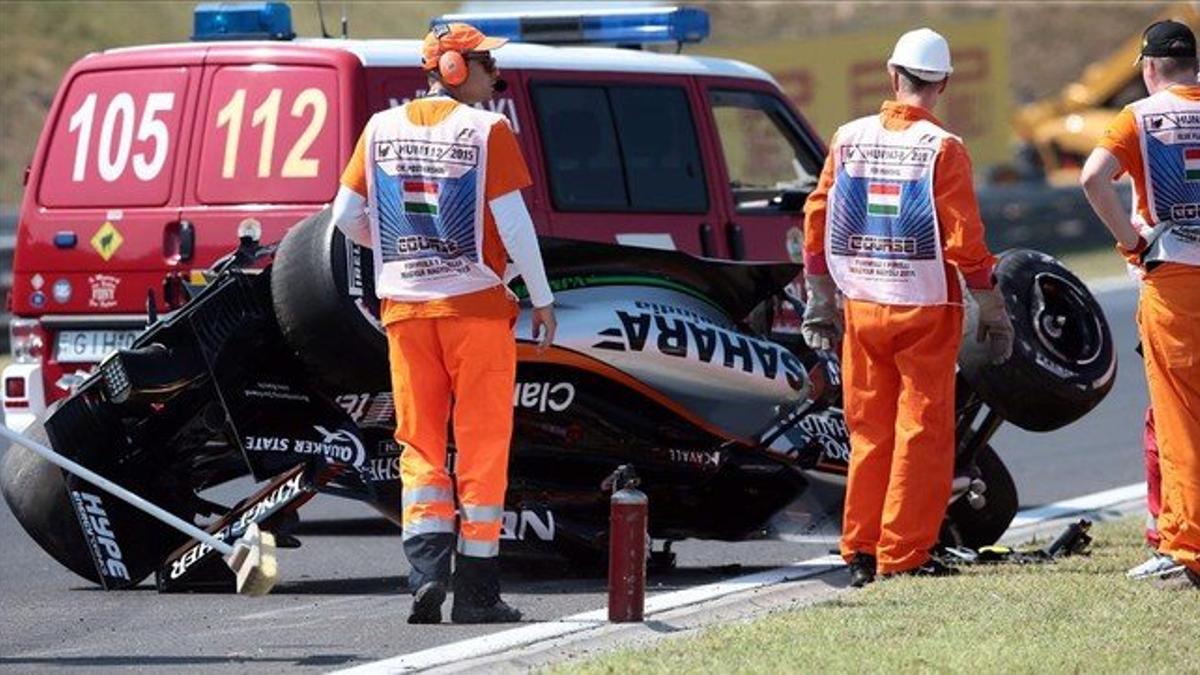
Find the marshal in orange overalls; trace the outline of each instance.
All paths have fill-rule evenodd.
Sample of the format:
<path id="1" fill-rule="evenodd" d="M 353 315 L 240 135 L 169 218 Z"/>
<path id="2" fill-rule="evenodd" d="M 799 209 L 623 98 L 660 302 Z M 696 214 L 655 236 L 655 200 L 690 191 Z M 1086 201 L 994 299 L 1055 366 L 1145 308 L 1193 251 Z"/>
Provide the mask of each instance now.
<path id="1" fill-rule="evenodd" d="M 945 132 L 933 113 L 916 106 L 887 101 L 877 117 L 863 118 L 838 129 L 817 187 L 805 206 L 805 261 L 808 274 L 831 273 L 846 297 L 846 331 L 842 354 L 845 413 L 852 444 L 841 549 L 848 562 L 857 553 L 875 556 L 880 574 L 891 574 L 915 569 L 929 560 L 951 493 L 955 443 L 954 395 L 956 358 L 963 331 L 959 270 L 971 288 L 990 288 L 994 258 L 986 247 L 973 189 L 971 164 L 962 142 Z"/>
<path id="2" fill-rule="evenodd" d="M 1160 550 L 1200 575 L 1200 263 L 1200 241 L 1191 241 L 1200 228 L 1193 224 L 1191 232 L 1157 262 L 1147 262 L 1138 305 L 1138 323 L 1154 420 L 1161 475 L 1161 511 L 1158 518 Z M 1173 117 L 1183 113 L 1200 116 L 1200 86 L 1175 85 L 1122 109 L 1098 145 L 1112 153 L 1132 179 L 1138 213 L 1145 233 L 1150 233 L 1149 227 L 1172 219 L 1200 223 L 1200 163 L 1200 144 L 1171 136 L 1169 126 L 1159 123 L 1164 114 Z M 1149 172 L 1145 156 L 1152 157 Z M 1138 257 L 1130 256 L 1131 262 L 1140 263 Z"/>
<path id="3" fill-rule="evenodd" d="M 392 124 L 391 137 L 404 138 L 411 128 L 443 126 L 451 139 L 486 139 L 486 164 L 475 169 L 483 171 L 482 204 L 530 185 L 529 172 L 507 121 L 445 97 L 430 97 L 375 115 L 361 139 L 342 177 L 342 185 L 370 199 L 380 218 L 405 214 L 397 236 L 385 222 L 375 252 L 382 306 L 382 320 L 387 332 L 392 383 L 397 412 L 396 439 L 401 446 L 402 520 L 405 551 L 413 568 L 408 581 L 414 589 L 431 580 L 449 580 L 453 551 L 470 559 L 494 559 L 498 551 L 506 486 L 516 361 L 515 339 L 512 328 L 518 307 L 502 282 L 507 256 L 490 209 L 476 207 L 472 172 L 449 180 L 387 177 L 390 145 L 380 140 L 372 151 L 365 140 L 377 125 Z M 475 239 L 463 239 L 482 249 L 474 269 L 435 283 L 421 283 L 433 257 L 404 254 L 424 246 L 449 246 L 424 218 L 435 214 L 464 224 L 457 229 L 464 232 L 474 217 L 481 220 Z M 452 419 L 456 447 L 455 486 L 447 470 L 448 425 Z M 394 267 L 385 256 L 397 252 L 401 254 Z M 449 213 L 454 204 L 462 204 L 462 214 Z M 369 171 L 377 171 L 377 185 L 373 187 Z M 459 522 L 456 529 L 456 496 Z"/>

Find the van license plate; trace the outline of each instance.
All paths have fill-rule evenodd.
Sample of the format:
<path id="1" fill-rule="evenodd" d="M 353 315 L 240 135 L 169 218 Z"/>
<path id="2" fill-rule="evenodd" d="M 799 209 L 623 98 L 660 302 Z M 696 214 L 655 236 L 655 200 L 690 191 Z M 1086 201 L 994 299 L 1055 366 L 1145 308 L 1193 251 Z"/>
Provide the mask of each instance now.
<path id="1" fill-rule="evenodd" d="M 128 348 L 140 332 L 136 330 L 83 330 L 81 331 L 62 331 L 57 334 L 56 343 L 56 360 L 61 363 L 95 363 L 101 361 L 103 357 L 120 348 Z"/>

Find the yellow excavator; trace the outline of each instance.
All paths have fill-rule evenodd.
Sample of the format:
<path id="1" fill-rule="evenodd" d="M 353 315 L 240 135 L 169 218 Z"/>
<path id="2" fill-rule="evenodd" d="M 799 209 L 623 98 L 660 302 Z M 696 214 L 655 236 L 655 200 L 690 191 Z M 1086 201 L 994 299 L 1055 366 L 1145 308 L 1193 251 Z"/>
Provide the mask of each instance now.
<path id="1" fill-rule="evenodd" d="M 1147 95 L 1139 70 L 1132 65 L 1140 52 L 1141 36 L 1140 32 L 1124 42 L 1108 57 L 1087 67 L 1079 80 L 1069 84 L 1056 96 L 1040 100 L 1020 108 L 1013 120 L 1015 133 L 1022 142 L 1022 159 L 1042 168 L 1047 182 L 1053 185 L 1076 184 L 1080 168 L 1112 119 L 1124 106 Z M 1200 14 L 1195 3 L 1180 3 L 1163 14 L 1160 19 L 1172 18 L 1195 28 L 1200 27 Z"/>

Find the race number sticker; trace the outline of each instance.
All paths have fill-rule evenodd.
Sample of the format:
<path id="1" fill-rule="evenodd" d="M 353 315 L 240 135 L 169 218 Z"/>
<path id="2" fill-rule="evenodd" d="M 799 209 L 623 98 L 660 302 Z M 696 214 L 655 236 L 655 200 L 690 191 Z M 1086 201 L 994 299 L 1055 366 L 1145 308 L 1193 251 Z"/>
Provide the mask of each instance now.
<path id="1" fill-rule="evenodd" d="M 41 202 L 47 206 L 73 207 L 102 206 L 117 203 L 127 206 L 158 206 L 168 201 L 189 74 L 185 67 L 86 73 L 74 78 L 56 119 L 40 186 Z"/>
<path id="2" fill-rule="evenodd" d="M 269 202 L 311 203 L 331 200 L 337 185 L 337 176 L 341 169 L 337 154 L 337 132 L 340 124 L 337 100 L 337 74 L 333 68 L 306 66 L 274 66 L 266 69 L 254 66 L 223 66 L 216 72 L 203 123 L 206 127 L 197 191 L 202 201 L 209 204 Z"/>

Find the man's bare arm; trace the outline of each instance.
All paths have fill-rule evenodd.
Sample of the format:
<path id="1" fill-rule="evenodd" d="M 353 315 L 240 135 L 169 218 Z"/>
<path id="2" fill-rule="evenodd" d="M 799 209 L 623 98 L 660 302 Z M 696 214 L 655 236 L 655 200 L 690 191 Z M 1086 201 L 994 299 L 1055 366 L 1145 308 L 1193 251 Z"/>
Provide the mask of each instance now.
<path id="1" fill-rule="evenodd" d="M 1113 235 L 1121 247 L 1129 251 L 1137 250 L 1141 241 L 1141 236 L 1132 225 L 1130 216 L 1120 201 L 1111 178 L 1122 171 L 1117 157 L 1105 148 L 1096 148 L 1087 159 L 1081 173 L 1080 182 L 1090 204 L 1101 220 Z"/>

